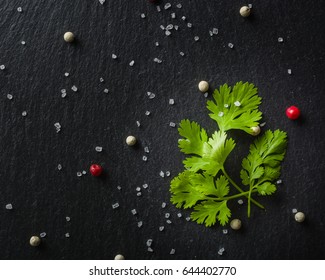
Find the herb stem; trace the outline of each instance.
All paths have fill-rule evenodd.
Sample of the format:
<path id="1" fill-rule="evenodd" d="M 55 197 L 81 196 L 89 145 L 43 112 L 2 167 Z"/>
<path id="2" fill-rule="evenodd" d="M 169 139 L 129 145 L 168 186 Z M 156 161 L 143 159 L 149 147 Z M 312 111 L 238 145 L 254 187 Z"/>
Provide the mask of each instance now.
<path id="1" fill-rule="evenodd" d="M 248 199 L 248 204 L 250 207 L 250 201 L 254 203 L 257 206 L 262 209 L 266 209 L 265 208 L 262 204 L 259 203 L 255 200 L 251 198 L 251 193 L 247 192 L 247 194 L 233 181 L 227 173 L 223 167 L 221 170 L 225 176 L 236 189 L 241 193 L 245 193 L 247 195 L 245 195 Z"/>

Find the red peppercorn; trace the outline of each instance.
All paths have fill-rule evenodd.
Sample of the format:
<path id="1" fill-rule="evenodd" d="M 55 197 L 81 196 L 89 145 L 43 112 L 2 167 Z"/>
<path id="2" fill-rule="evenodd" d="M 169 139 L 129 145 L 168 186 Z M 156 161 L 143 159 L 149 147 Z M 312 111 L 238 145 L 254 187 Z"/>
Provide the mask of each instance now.
<path id="1" fill-rule="evenodd" d="M 103 170 L 101 166 L 97 164 L 93 164 L 91 165 L 89 170 L 90 170 L 91 175 L 96 177 L 101 175 Z"/>
<path id="2" fill-rule="evenodd" d="M 286 114 L 288 118 L 293 120 L 297 119 L 300 115 L 300 111 L 296 106 L 292 106 L 286 109 Z"/>

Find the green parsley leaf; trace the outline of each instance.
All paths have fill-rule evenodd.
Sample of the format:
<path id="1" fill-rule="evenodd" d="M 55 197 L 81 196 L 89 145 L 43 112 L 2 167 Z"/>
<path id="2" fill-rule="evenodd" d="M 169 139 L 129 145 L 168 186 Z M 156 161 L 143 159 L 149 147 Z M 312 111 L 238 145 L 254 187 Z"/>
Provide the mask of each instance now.
<path id="1" fill-rule="evenodd" d="M 227 84 L 221 85 L 219 90 L 216 89 L 213 94 L 214 101 L 207 101 L 207 107 L 211 112 L 210 117 L 217 122 L 220 130 L 225 131 L 232 129 L 237 129 L 245 131 L 250 134 L 252 133 L 251 127 L 258 126 L 263 114 L 257 109 L 261 102 L 261 98 L 257 94 L 257 88 L 252 84 L 248 83 L 238 82 L 232 89 Z"/>
<path id="2" fill-rule="evenodd" d="M 257 188 L 257 190 L 261 195 L 272 194 L 277 188 L 269 182 L 271 182 L 279 178 L 280 174 L 280 162 L 284 159 L 287 142 L 287 135 L 284 131 L 277 130 L 273 132 L 269 130 L 265 132 L 265 134 L 257 138 L 250 147 L 250 153 L 242 162 L 241 178 L 244 185 L 251 186 L 251 188 Z"/>
<path id="3" fill-rule="evenodd" d="M 203 147 L 208 138 L 206 131 L 203 128 L 201 129 L 200 125 L 195 122 L 191 122 L 188 120 L 182 120 L 180 124 L 180 126 L 178 130 L 180 135 L 184 137 L 186 139 L 181 139 L 178 144 L 179 144 L 179 147 L 183 153 L 188 154 L 195 154 L 201 156 L 203 153 Z"/>
<path id="4" fill-rule="evenodd" d="M 226 200 L 221 202 L 209 201 L 205 201 L 198 205 L 194 207 L 194 211 L 191 214 L 191 219 L 199 224 L 201 224 L 205 223 L 206 226 L 209 227 L 215 224 L 217 219 L 223 227 L 227 222 L 228 222 L 231 215 L 231 212 L 227 205 L 227 201 Z"/>
<path id="5" fill-rule="evenodd" d="M 190 208 L 196 204 L 199 200 L 204 200 L 206 197 L 203 193 L 197 190 L 192 184 L 191 177 L 193 173 L 189 171 L 183 171 L 185 172 L 181 173 L 171 181 L 171 186 L 170 190 L 172 194 L 171 201 L 178 208 L 184 207 L 184 209 L 189 208 Z"/>
<path id="6" fill-rule="evenodd" d="M 209 140 L 203 144 L 203 153 L 201 157 L 194 156 L 186 159 L 183 162 L 186 168 L 191 171 L 194 172 L 201 170 L 205 171 L 208 174 L 214 176 L 223 168 L 226 159 L 235 146 L 235 143 L 233 139 L 227 139 L 227 133 L 220 131 L 215 132 Z"/>

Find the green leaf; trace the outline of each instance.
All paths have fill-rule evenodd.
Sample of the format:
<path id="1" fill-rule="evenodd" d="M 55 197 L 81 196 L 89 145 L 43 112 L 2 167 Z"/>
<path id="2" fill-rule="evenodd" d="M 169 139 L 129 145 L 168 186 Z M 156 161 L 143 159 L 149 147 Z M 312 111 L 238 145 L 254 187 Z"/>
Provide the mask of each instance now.
<path id="1" fill-rule="evenodd" d="M 244 185 L 249 185 L 253 186 L 257 184 L 262 184 L 265 182 L 271 182 L 279 178 L 280 174 L 280 164 L 284 157 L 286 149 L 287 143 L 287 136 L 285 132 L 278 130 L 273 132 L 269 130 L 263 135 L 258 137 L 253 143 L 250 147 L 250 150 L 249 154 L 242 162 L 241 178 Z"/>
<path id="2" fill-rule="evenodd" d="M 198 157 L 194 156 L 186 159 L 183 162 L 186 168 L 193 172 L 198 172 L 196 171 L 203 170 L 208 174 L 214 176 L 222 169 L 227 158 L 230 153 L 235 147 L 235 143 L 233 139 L 227 139 L 226 140 L 227 136 L 225 132 L 218 131 L 213 134 L 211 138 L 209 138 L 208 142 L 204 143 L 203 151 L 202 157 Z"/>
<path id="3" fill-rule="evenodd" d="M 199 224 L 203 224 L 203 223 L 208 227 L 209 227 L 215 224 L 218 218 L 219 223 L 224 226 L 229 220 L 231 213 L 230 209 L 227 206 L 227 201 L 218 202 L 212 201 L 205 201 L 200 204 L 199 204 L 194 207 L 194 211 L 191 213 L 191 217 L 193 221 L 195 221 Z"/>
<path id="4" fill-rule="evenodd" d="M 276 186 L 275 185 L 270 183 L 271 182 L 265 182 L 262 184 L 257 186 L 256 188 L 259 194 L 264 195 L 269 195 L 273 194 L 276 190 Z"/>
<path id="5" fill-rule="evenodd" d="M 225 131 L 232 129 L 239 129 L 251 134 L 252 132 L 251 127 L 258 126 L 263 114 L 257 109 L 261 102 L 261 98 L 257 94 L 257 89 L 254 85 L 247 82 L 246 83 L 238 82 L 232 89 L 226 84 L 220 86 L 219 90 L 216 89 L 213 94 L 214 101 L 207 101 L 207 107 L 211 112 L 210 117 L 217 122 L 220 130 Z M 234 104 L 240 102 L 240 107 Z"/>
<path id="6" fill-rule="evenodd" d="M 207 197 L 199 191 L 193 186 L 191 181 L 191 177 L 193 173 L 189 171 L 185 171 L 181 173 L 171 181 L 170 190 L 172 194 L 171 201 L 178 208 L 184 207 L 185 209 L 193 207 L 199 200 L 203 200 Z"/>
<path id="7" fill-rule="evenodd" d="M 203 148 L 204 144 L 208 139 L 207 133 L 204 129 L 200 127 L 200 125 L 195 122 L 191 122 L 188 120 L 182 120 L 180 124 L 180 126 L 178 130 L 180 135 L 186 139 L 181 139 L 178 144 L 182 152 L 186 154 L 195 154 L 201 156 L 203 153 Z"/>

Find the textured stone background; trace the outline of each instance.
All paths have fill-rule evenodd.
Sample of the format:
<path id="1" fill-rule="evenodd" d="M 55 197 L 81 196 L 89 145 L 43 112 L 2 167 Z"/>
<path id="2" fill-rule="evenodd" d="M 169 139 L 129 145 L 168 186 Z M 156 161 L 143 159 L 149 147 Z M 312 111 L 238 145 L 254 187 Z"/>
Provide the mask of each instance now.
<path id="1" fill-rule="evenodd" d="M 322 0 L 306 1 L 291 0 L 253 1 L 253 16 L 247 19 L 240 17 L 238 10 L 245 3 L 237 0 L 177 0 L 161 1 L 161 7 L 169 1 L 174 7 L 158 13 L 155 6 L 144 0 L 113 0 L 102 5 L 96 0 L 0 0 L 0 64 L 7 66 L 0 74 L 0 259 L 111 259 L 119 252 L 129 259 L 315 259 L 325 258 L 324 231 L 325 192 L 324 187 L 324 98 L 325 80 L 324 71 L 325 39 L 324 4 Z M 178 129 L 169 127 L 169 122 L 180 122 L 184 117 L 197 121 L 211 133 L 218 127 L 208 116 L 204 96 L 197 91 L 197 84 L 202 79 L 209 80 L 213 89 L 224 83 L 233 84 L 239 80 L 255 83 L 263 100 L 262 109 L 267 128 L 286 130 L 289 136 L 289 145 L 282 172 L 283 183 L 275 196 L 259 199 L 267 208 L 266 213 L 254 207 L 251 219 L 246 219 L 246 207 L 232 203 L 233 216 L 241 218 L 244 224 L 243 231 L 223 234 L 220 226 L 209 228 L 175 217 L 178 212 L 169 202 L 165 210 L 161 208 L 161 202 L 170 200 L 169 187 L 170 179 L 181 171 L 183 157 L 177 147 Z M 238 144 L 227 162 L 229 173 L 239 182 L 240 161 L 247 153 L 252 138 L 240 132 L 230 132 Z M 75 175 L 77 171 L 87 170 L 92 162 L 103 164 L 107 175 L 99 179 L 86 175 L 80 178 Z M 294 104 L 300 107 L 304 117 L 295 122 L 288 120 L 284 112 L 287 107 Z M 28 243 L 30 236 L 42 232 L 48 233 L 40 248 L 32 248 Z M 137 149 L 131 149 L 124 144 L 125 136 L 134 134 L 141 141 Z M 306 212 L 307 220 L 301 225 L 293 220 L 292 207 Z M 176 24 L 181 27 L 167 38 L 159 25 Z M 65 31 L 73 31 L 77 37 L 77 43 L 69 45 L 62 40 Z M 147 182 L 150 187 L 137 198 L 135 188 Z M 148 162 L 142 162 L 143 146 L 149 146 Z M 149 237 L 153 239 L 153 253 L 147 252 L 146 241 Z M 165 224 L 164 212 L 171 213 L 173 224 Z M 170 178 L 160 178 L 159 171 L 171 170 Z M 180 18 L 184 15 L 194 25 L 190 29 Z M 214 27 L 219 29 L 219 35 L 210 37 L 209 32 Z M 147 91 L 155 92 L 156 98 L 150 101 L 146 95 Z M 62 125 L 61 132 L 57 134 L 54 127 L 56 121 Z M 225 254 L 221 258 L 217 253 L 220 247 L 225 247 Z M 103 153 L 95 153 L 94 146 L 103 146 Z M 12 203 L 14 208 L 11 212 L 4 208 L 7 203 Z M 120 207 L 114 211 L 110 205 L 119 201 Z M 67 98 L 61 98 L 61 89 L 67 89 Z M 175 98 L 175 106 L 168 106 L 169 98 Z M 79 88 L 76 94 L 70 90 L 73 84 Z M 160 64 L 153 63 L 155 57 L 164 61 Z M 118 54 L 118 60 L 111 60 L 112 53 Z M 130 211 L 137 208 L 138 216 L 133 216 Z M 177 249 L 174 256 L 169 255 L 171 248 Z M 139 229 L 136 223 L 143 220 L 143 227 Z M 157 229 L 160 225 L 166 226 L 162 233 Z M 171 19 L 171 12 L 176 12 L 177 19 Z M 278 37 L 284 37 L 284 43 L 278 43 Z M 13 100 L 7 100 L 7 94 L 13 94 Z M 62 172 L 56 169 L 59 163 L 63 166 Z M 293 75 L 287 75 L 287 68 L 292 69 Z M 184 4 L 182 9 L 175 8 L 178 3 Z M 228 48 L 229 41 L 236 46 L 232 49 Z M 136 125 L 136 119 L 142 123 L 140 129 Z M 23 9 L 22 14 L 16 11 L 20 5 Z M 194 36 L 200 36 L 199 42 L 194 42 Z M 135 61 L 134 67 L 128 66 L 131 60 Z M 151 111 L 151 116 L 144 116 L 147 110 Z M 141 13 L 147 14 L 145 20 L 140 17 Z M 70 223 L 65 220 L 66 216 L 72 217 Z M 20 115 L 26 109 L 27 117 Z M 182 211 L 185 217 L 190 214 L 186 211 Z M 109 95 L 102 91 L 109 88 Z M 105 79 L 104 83 L 99 82 L 100 77 Z"/>

